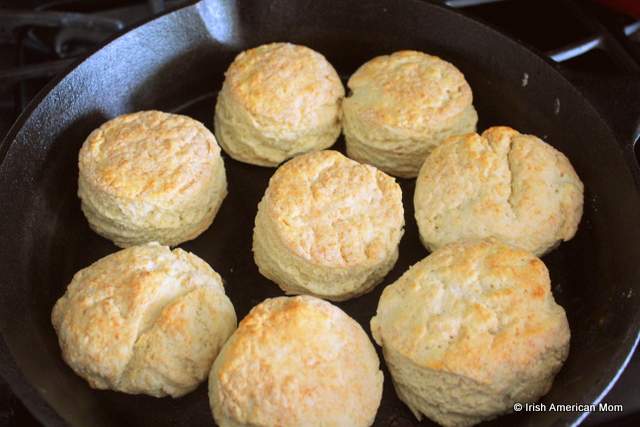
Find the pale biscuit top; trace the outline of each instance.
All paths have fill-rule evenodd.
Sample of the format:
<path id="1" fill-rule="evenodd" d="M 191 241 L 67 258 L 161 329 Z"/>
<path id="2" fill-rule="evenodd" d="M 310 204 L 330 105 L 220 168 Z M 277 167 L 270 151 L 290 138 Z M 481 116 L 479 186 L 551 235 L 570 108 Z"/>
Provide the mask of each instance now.
<path id="1" fill-rule="evenodd" d="M 264 127 L 285 127 L 298 129 L 316 126 L 326 114 L 322 107 L 335 109 L 340 98 L 344 96 L 344 89 L 336 72 L 323 55 L 307 47 L 285 43 L 272 43 L 244 51 L 238 55 L 225 73 L 223 92 L 250 113 L 255 121 Z"/>
<path id="2" fill-rule="evenodd" d="M 282 165 L 271 178 L 264 200 L 265 212 L 274 223 L 279 236 L 287 247 L 297 255 L 312 263 L 327 266 L 346 267 L 375 264 L 386 258 L 390 252 L 395 250 L 402 233 L 404 218 L 401 189 L 394 179 L 373 167 L 355 162 L 336 151 L 327 150 L 299 156 Z"/>
<path id="3" fill-rule="evenodd" d="M 265 426 L 294 426 L 311 425 L 334 426 L 366 426 L 372 423 L 381 398 L 383 377 L 379 367 L 379 360 L 370 340 L 358 323 L 332 304 L 310 296 L 271 298 L 258 305 L 240 322 L 239 327 L 226 344 L 212 368 L 210 380 L 210 393 L 215 413 L 234 420 L 238 425 Z"/>
<path id="4" fill-rule="evenodd" d="M 452 64 L 443 60 L 438 57 L 415 51 L 400 51 L 390 55 L 377 57 L 362 65 L 349 79 L 348 86 L 352 91 L 352 95 L 345 99 L 345 104 L 349 103 L 349 108 L 358 112 L 360 120 L 382 126 L 387 126 L 420 132 L 427 131 L 456 116 L 471 106 L 473 99 L 471 90 L 462 73 Z"/>
<path id="5" fill-rule="evenodd" d="M 171 201 L 197 191 L 206 183 L 210 182 L 210 176 L 215 173 L 216 162 L 220 157 L 220 149 L 212 133 L 201 123 L 186 116 L 155 111 L 143 111 L 117 117 L 105 123 L 90 134 L 80 150 L 79 159 L 80 174 L 91 186 L 114 196 L 130 199 L 162 200 Z"/>
<path id="6" fill-rule="evenodd" d="M 451 138 L 432 152 L 423 165 L 417 180 L 414 201 L 420 232 L 426 244 L 433 249 L 459 239 L 492 237 L 541 255 L 560 240 L 570 240 L 575 233 L 582 215 L 583 199 L 583 185 L 567 158 L 556 149 L 532 135 L 523 135 L 508 127 L 492 127 L 481 135 L 471 134 Z"/>
<path id="7" fill-rule="evenodd" d="M 550 290 L 550 280 L 547 269 L 541 260 L 528 252 L 510 247 L 493 240 L 464 242 L 446 246 L 416 264 L 397 281 L 385 289 L 381 297 L 376 315 L 371 322 L 372 332 L 377 342 L 400 353 L 422 367 L 464 376 L 482 383 L 494 383 L 498 388 L 519 372 L 525 371 L 541 358 L 549 348 L 562 348 L 568 344 L 570 334 L 564 310 L 556 304 Z"/>

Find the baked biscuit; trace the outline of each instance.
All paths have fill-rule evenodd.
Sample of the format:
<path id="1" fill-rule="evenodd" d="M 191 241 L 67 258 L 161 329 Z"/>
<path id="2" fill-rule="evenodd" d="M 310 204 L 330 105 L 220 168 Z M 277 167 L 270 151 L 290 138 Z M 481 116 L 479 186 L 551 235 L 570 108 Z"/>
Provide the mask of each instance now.
<path id="1" fill-rule="evenodd" d="M 358 161 L 371 164 L 392 175 L 407 178 L 415 177 L 427 155 L 447 137 L 476 131 L 477 114 L 472 104 L 472 92 L 462 73 L 453 65 L 437 57 L 415 51 L 400 51 L 387 56 L 379 56 L 362 65 L 349 79 L 348 86 L 353 93 L 343 101 L 343 125 L 348 156 Z"/>
<path id="2" fill-rule="evenodd" d="M 154 241 L 173 246 L 196 237 L 210 226 L 227 192 L 226 174 L 220 150 L 212 133 L 197 121 L 185 116 L 154 111 L 144 111 L 117 117 L 107 122 L 90 134 L 80 150 L 78 191 L 82 209 L 92 229 L 121 247 L 125 247 Z"/>
<path id="3" fill-rule="evenodd" d="M 114 390 L 132 394 L 146 394 L 157 397 L 169 396 L 178 397 L 190 392 L 207 377 L 213 362 L 223 344 L 236 328 L 236 315 L 232 304 L 225 294 L 220 276 L 205 262 L 191 253 L 152 243 L 125 249 L 105 257 L 75 274 L 65 293 L 54 306 L 51 319 L 57 334 L 63 357 L 67 364 L 93 388 Z"/>
<path id="4" fill-rule="evenodd" d="M 254 307 L 222 349 L 212 368 L 209 380 L 209 397 L 214 419 L 220 427 L 247 427 L 251 426 L 276 427 L 318 426 L 331 427 L 363 427 L 372 425 L 382 397 L 383 375 L 379 368 L 379 359 L 369 338 L 357 322 L 332 304 L 310 296 L 271 298 Z"/>
<path id="5" fill-rule="evenodd" d="M 320 151 L 296 157 L 280 167 L 272 177 L 264 196 L 258 206 L 253 238 L 254 259 L 263 275 L 276 283 L 288 294 L 309 294 L 335 301 L 345 300 L 368 292 L 388 273 L 398 259 L 398 245 L 403 233 L 404 219 L 401 189 L 394 179 L 371 166 L 360 164 L 335 151 Z"/>
<path id="6" fill-rule="evenodd" d="M 334 144 L 340 133 L 340 104 L 344 94 L 344 88 L 335 70 L 322 55 L 306 47 L 285 43 L 272 43 L 245 51 L 237 56 L 226 72 L 223 86 L 218 96 L 215 111 L 215 133 L 224 151 L 238 161 L 263 166 L 276 166 L 287 159 L 306 152 L 324 149 Z"/>
<path id="7" fill-rule="evenodd" d="M 482 135 L 472 134 L 452 138 L 434 151 L 425 162 L 418 177 L 414 196 L 415 214 L 422 241 L 429 249 L 434 250 L 446 244 L 459 240 L 495 237 L 509 244 L 529 251 L 540 256 L 562 241 L 570 240 L 576 232 L 583 211 L 583 185 L 567 158 L 556 149 L 532 135 L 523 135 L 508 127 L 496 127 L 486 130 Z"/>
<path id="8" fill-rule="evenodd" d="M 399 398 L 406 403 L 418 419 L 423 415 L 444 426 L 469 426 L 512 410 L 514 403 L 534 402 L 549 390 L 569 351 L 570 332 L 564 309 L 556 303 L 551 292 L 548 272 L 543 262 L 532 254 L 494 241 L 469 241 L 443 247 L 415 265 L 382 293 L 376 315 L 371 321 L 371 329 L 376 342 L 381 346 Z"/>

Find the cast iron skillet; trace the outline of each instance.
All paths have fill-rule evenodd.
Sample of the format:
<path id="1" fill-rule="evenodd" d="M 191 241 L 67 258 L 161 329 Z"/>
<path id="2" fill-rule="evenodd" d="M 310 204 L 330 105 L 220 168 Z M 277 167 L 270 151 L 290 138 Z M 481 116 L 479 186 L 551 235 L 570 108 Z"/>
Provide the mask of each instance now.
<path id="1" fill-rule="evenodd" d="M 456 64 L 465 73 L 473 90 L 480 117 L 479 129 L 506 123 L 521 131 L 539 135 L 568 155 L 586 186 L 585 211 L 577 236 L 543 258 L 551 273 L 554 295 L 567 312 L 572 331 L 571 354 L 543 403 L 592 403 L 601 400 L 623 369 L 637 341 L 640 322 L 640 224 L 639 171 L 633 155 L 631 139 L 617 139 L 603 118 L 576 88 L 545 59 L 491 28 L 443 7 L 413 0 L 274 1 L 248 0 L 204 0 L 151 21 L 113 40 L 46 89 L 15 124 L 0 152 L 0 323 L 2 330 L 0 357 L 2 374 L 31 411 L 46 425 L 102 426 L 113 425 L 191 426 L 214 425 L 208 407 L 206 384 L 181 399 L 171 400 L 92 390 L 63 363 L 50 321 L 51 306 L 63 293 L 74 272 L 117 248 L 90 230 L 80 210 L 76 193 L 78 149 L 89 132 L 111 117 L 128 112 L 152 108 L 185 113 L 211 126 L 214 102 L 226 68 L 238 51 L 270 41 L 287 41 L 307 45 L 324 54 L 345 80 L 358 66 L 374 56 L 402 49 L 417 49 L 438 54 Z M 241 164 L 226 157 L 230 191 L 212 227 L 197 239 L 181 246 L 207 260 L 226 280 L 226 288 L 240 318 L 264 298 L 282 295 L 277 286 L 260 276 L 251 258 L 251 234 L 256 206 L 274 170 Z M 368 322 L 374 313 L 382 289 L 427 253 L 419 242 L 412 207 L 414 180 L 399 180 L 403 189 L 407 223 L 397 265 L 380 286 L 368 295 L 338 305 L 369 330 Z M 384 396 L 376 421 L 376 426 L 406 426 L 419 425 L 395 395 L 386 370 Z M 522 413 L 502 417 L 491 423 L 498 425 L 566 425 L 580 422 L 587 414 L 581 411 L 569 413 Z"/>

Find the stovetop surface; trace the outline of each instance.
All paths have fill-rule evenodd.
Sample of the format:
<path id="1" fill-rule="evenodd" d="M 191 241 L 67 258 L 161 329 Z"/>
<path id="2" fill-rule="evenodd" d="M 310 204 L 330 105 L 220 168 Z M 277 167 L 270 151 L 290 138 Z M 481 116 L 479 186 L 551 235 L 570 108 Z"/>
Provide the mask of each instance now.
<path id="1" fill-rule="evenodd" d="M 640 71 L 640 6 L 631 0 L 612 0 L 608 3 L 631 5 L 635 10 L 622 12 L 603 5 L 607 1 L 549 0 L 441 0 L 453 7 L 464 7 L 465 12 L 483 20 L 521 41 L 561 61 L 568 71 L 591 76 L 623 76 L 627 73 Z M 92 50 L 119 28 L 125 28 L 163 11 L 188 2 L 183 0 L 149 0 L 145 1 L 101 0 L 84 1 L 74 0 L 43 1 L 39 0 L 0 1 L 0 12 L 9 10 L 22 12 L 57 11 L 81 13 L 81 19 L 93 20 L 90 31 L 55 27 L 49 28 L 26 26 L 17 29 L 4 27 L 0 19 L 0 141 L 28 102 L 45 84 L 71 61 Z M 588 417 L 584 425 L 593 426 L 640 426 L 640 356 L 635 355 L 617 383 L 605 398 L 605 402 L 624 405 L 624 413 L 595 413 Z M 40 425 L 0 378 L 0 426 L 27 427 Z M 610 38 L 622 48 L 623 54 L 602 48 L 602 39 Z M 20 19 L 34 19 L 30 14 Z M 597 45 L 595 49 L 588 48 Z"/>

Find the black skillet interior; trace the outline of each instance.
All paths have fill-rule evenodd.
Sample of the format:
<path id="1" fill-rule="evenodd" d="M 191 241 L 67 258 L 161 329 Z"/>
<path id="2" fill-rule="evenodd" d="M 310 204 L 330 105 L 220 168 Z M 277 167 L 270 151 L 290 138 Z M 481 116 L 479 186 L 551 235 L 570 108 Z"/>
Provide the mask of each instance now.
<path id="1" fill-rule="evenodd" d="M 46 425 L 62 424 L 58 414 L 71 425 L 146 425 L 161 426 L 212 425 L 205 384 L 183 399 L 159 399 L 92 390 L 63 363 L 49 317 L 54 302 L 60 297 L 75 271 L 116 250 L 112 244 L 91 231 L 81 213 L 76 195 L 77 151 L 90 131 L 108 119 L 126 112 L 150 108 L 186 113 L 211 127 L 213 107 L 226 68 L 239 50 L 272 41 L 288 41 L 307 45 L 324 54 L 345 80 L 358 66 L 374 56 L 402 49 L 416 49 L 438 54 L 459 66 L 472 86 L 480 118 L 479 129 L 506 123 L 521 131 L 538 135 L 568 155 L 586 185 L 585 212 L 577 237 L 543 258 L 551 272 L 554 295 L 566 309 L 572 331 L 571 354 L 544 403 L 589 403 L 598 398 L 618 372 L 637 337 L 640 309 L 639 304 L 640 204 L 630 146 L 619 145 L 595 110 L 550 64 L 518 44 L 477 22 L 441 7 L 413 0 L 224 1 L 206 1 L 161 17 L 113 41 L 75 69 L 21 119 L 11 135 L 12 143 L 0 168 L 0 275 L 1 321 L 5 344 L 11 351 L 3 356 L 3 372 L 24 400 Z M 181 245 L 208 261 L 223 277 L 240 319 L 262 299 L 282 294 L 276 286 L 259 275 L 251 255 L 251 233 L 257 203 L 273 170 L 237 163 L 226 157 L 230 193 L 212 227 L 194 241 Z M 339 305 L 369 331 L 368 321 L 374 313 L 381 290 L 415 262 L 428 254 L 418 241 L 412 206 L 414 181 L 401 179 L 407 224 L 397 265 L 376 291 Z M 377 426 L 404 426 L 419 425 L 397 398 L 386 370 L 384 396 L 376 421 Z M 512 414 L 490 422 L 497 425 L 564 425 L 577 420 L 581 413 Z"/>

